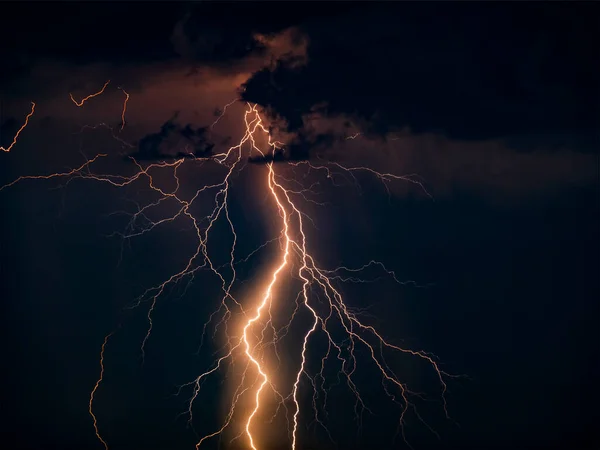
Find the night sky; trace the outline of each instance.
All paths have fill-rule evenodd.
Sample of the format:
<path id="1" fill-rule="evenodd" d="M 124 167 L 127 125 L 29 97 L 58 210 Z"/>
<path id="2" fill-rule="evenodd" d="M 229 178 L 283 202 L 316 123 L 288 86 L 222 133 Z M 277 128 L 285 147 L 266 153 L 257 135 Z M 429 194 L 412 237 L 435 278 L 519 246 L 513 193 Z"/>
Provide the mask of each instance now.
<path id="1" fill-rule="evenodd" d="M 444 417 L 435 381 L 426 370 L 401 361 L 398 371 L 433 396 L 419 410 L 439 435 L 439 439 L 413 417 L 407 419 L 406 436 L 414 449 L 600 449 L 597 430 L 600 374 L 596 305 L 600 294 L 600 140 L 599 5 L 589 2 L 516 3 L 466 2 L 187 2 L 3 2 L 0 12 L 0 145 L 8 146 L 34 101 L 37 110 L 11 152 L 0 152 L 0 186 L 21 176 L 65 172 L 101 152 L 109 156 L 95 168 L 98 172 L 132 175 L 131 155 L 145 165 L 189 152 L 202 157 L 239 139 L 245 102 L 255 103 L 286 146 L 279 167 L 308 186 L 317 181 L 320 205 L 299 202 L 315 223 L 307 228 L 312 252 L 324 267 L 358 267 L 376 258 L 409 284 L 398 286 L 385 277 L 372 283 L 342 285 L 348 304 L 368 311 L 364 317 L 394 342 L 437 354 L 444 370 L 464 377 L 448 380 L 448 420 Z M 87 179 L 26 180 L 0 191 L 1 357 L 1 440 L 14 450 L 100 449 L 88 411 L 89 394 L 99 375 L 98 357 L 105 334 L 119 327 L 105 354 L 106 375 L 94 408 L 110 450 L 193 449 L 197 437 L 182 417 L 189 391 L 175 397 L 176 388 L 210 366 L 217 341 L 197 352 L 202 326 L 218 300 L 220 284 L 206 271 L 173 287 L 159 300 L 143 366 L 139 348 L 147 327 L 145 304 L 132 311 L 123 309 L 145 290 L 181 269 L 195 246 L 189 223 L 179 220 L 127 241 L 120 238 L 135 207 L 153 199 L 142 184 L 119 190 Z M 361 429 L 353 418 L 353 398 L 343 389 L 331 393 L 328 424 L 337 446 L 304 416 L 298 450 L 409 448 L 395 436 L 400 409 L 382 395 L 378 376 L 367 368 L 357 375 L 372 414 L 365 412 Z M 276 235 L 277 215 L 268 213 L 263 160 L 236 176 L 230 212 L 237 224 L 240 258 Z M 386 187 L 369 174 L 338 178 L 335 186 L 321 174 L 286 168 L 285 161 L 368 166 L 382 172 L 419 175 L 431 198 L 416 185 L 399 179 Z M 216 426 L 223 414 L 219 377 L 205 384 L 194 412 L 194 428 L 202 435 Z M 239 298 L 262 278 L 276 255 L 276 244 L 239 265 Z M 190 164 L 181 173 L 182 190 L 193 190 L 215 178 L 213 168 Z M 222 224 L 215 232 L 217 259 L 227 262 L 228 228 Z M 69 100 L 98 91 L 110 79 L 106 92 L 79 109 Z M 289 442 L 273 437 L 261 450 L 290 449 Z M 124 92 L 130 93 L 125 128 L 119 133 Z M 200 448 L 247 448 L 214 439 Z M 226 105 L 237 98 L 214 130 L 209 128 Z M 267 434 L 280 437 L 280 430 L 265 428 Z M 172 177 L 159 180 L 172 188 Z M 310 408 L 310 393 L 301 399 Z"/>

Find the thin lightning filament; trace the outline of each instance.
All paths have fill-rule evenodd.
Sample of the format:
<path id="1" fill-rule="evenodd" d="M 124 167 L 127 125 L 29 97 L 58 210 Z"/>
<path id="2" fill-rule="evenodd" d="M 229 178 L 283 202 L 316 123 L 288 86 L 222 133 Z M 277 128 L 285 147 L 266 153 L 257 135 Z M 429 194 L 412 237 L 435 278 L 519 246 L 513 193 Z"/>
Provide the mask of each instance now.
<path id="1" fill-rule="evenodd" d="M 315 203 L 313 185 L 307 187 L 287 175 L 305 168 L 306 174 L 324 174 L 335 187 L 338 176 L 346 177 L 358 184 L 358 172 L 374 176 L 388 189 L 388 184 L 400 180 L 416 184 L 429 196 L 418 176 L 382 173 L 368 167 L 348 167 L 336 162 L 314 163 L 310 161 L 275 163 L 275 153 L 285 149 L 284 144 L 273 139 L 256 105 L 248 104 L 242 118 L 244 129 L 242 138 L 227 150 L 202 157 L 183 158 L 143 164 L 131 158 L 136 169 L 134 175 L 99 174 L 92 171 L 93 165 L 107 154 L 99 154 L 72 170 L 44 175 L 26 175 L 0 187 L 0 191 L 27 180 L 48 180 L 57 178 L 90 180 L 118 189 L 143 182 L 159 199 L 137 207 L 124 231 L 116 234 L 124 240 L 132 239 L 180 219 L 188 221 L 193 231 L 195 242 L 186 261 L 161 282 L 143 292 L 128 308 L 133 309 L 147 303 L 146 317 L 147 327 L 140 346 L 143 361 L 155 327 L 157 304 L 169 287 L 185 280 L 191 283 L 198 271 L 207 271 L 218 281 L 221 291 L 216 310 L 208 317 L 202 328 L 201 347 L 206 335 L 214 337 L 221 331 L 226 337 L 225 344 L 218 352 L 212 365 L 192 380 L 181 385 L 178 391 L 191 390 L 185 413 L 192 425 L 195 402 L 200 398 L 203 381 L 235 365 L 240 370 L 222 425 L 198 437 L 197 450 L 209 439 L 222 435 L 230 428 L 238 431 L 232 441 L 243 438 L 251 450 L 263 450 L 265 444 L 260 440 L 265 416 L 270 415 L 271 421 L 280 414 L 285 415 L 291 450 L 301 449 L 300 422 L 310 418 L 332 438 L 325 421 L 328 395 L 326 365 L 335 364 L 338 368 L 337 379 L 342 380 L 355 400 L 355 416 L 358 421 L 363 410 L 371 411 L 362 396 L 356 374 L 357 367 L 362 364 L 370 365 L 379 375 L 382 390 L 399 408 L 399 424 L 406 442 L 403 425 L 410 410 L 424 423 L 413 402 L 420 394 L 412 391 L 388 364 L 387 355 L 400 354 L 419 359 L 430 367 L 437 378 L 444 412 L 448 416 L 446 401 L 447 378 L 453 376 L 442 370 L 435 355 L 395 345 L 372 325 L 363 319 L 358 309 L 350 306 L 339 287 L 340 283 L 369 282 L 360 275 L 369 270 L 377 270 L 397 283 L 405 284 L 381 262 L 374 260 L 358 268 L 344 266 L 328 269 L 319 266 L 305 227 L 306 222 L 316 220 L 302 209 L 306 202 Z M 238 234 L 230 210 L 234 182 L 238 174 L 246 168 L 245 158 L 258 152 L 267 163 L 259 169 L 278 224 L 277 235 L 244 257 L 237 255 Z M 280 245 L 271 270 L 262 271 L 267 284 L 261 290 L 258 299 L 237 297 L 238 280 L 236 266 L 249 260 L 254 254 L 273 244 Z M 222 169 L 223 175 L 217 182 L 204 185 L 190 196 L 180 192 L 180 170 L 185 165 L 206 162 Z M 294 376 L 286 380 L 277 379 L 277 369 L 269 360 L 274 358 L 280 363 L 281 342 L 287 336 L 292 324 L 303 329 L 299 353 L 295 355 Z M 224 224 L 232 238 L 227 264 L 216 264 L 209 249 L 217 224 Z M 103 341 L 100 353 L 100 374 L 90 394 L 89 409 L 97 439 L 108 450 L 107 439 L 101 436 L 93 404 L 105 375 L 105 351 L 111 332 Z M 161 211 L 161 205 L 168 201 L 177 204 L 176 212 L 151 221 L 148 213 Z M 206 194 L 211 196 L 213 208 L 204 216 L 196 214 L 194 206 Z M 168 171 L 175 181 L 175 187 L 169 190 L 160 187 L 154 174 Z M 274 311 L 290 304 L 293 308 L 282 324 L 277 321 Z M 79 108 L 88 100 L 103 93 L 110 80 L 100 90 L 78 101 L 69 96 Z M 283 287 L 293 284 L 290 279 L 302 285 L 290 298 Z M 125 96 L 121 116 L 121 131 L 125 125 L 125 116 L 129 94 L 121 88 Z M 326 351 L 311 344 L 318 335 L 327 343 Z M 36 108 L 33 103 L 32 110 L 7 151 L 13 146 Z M 212 130 L 234 102 L 229 102 L 212 125 Z M 307 313 L 309 320 L 299 321 L 300 311 Z M 306 403 L 304 393 L 312 393 L 311 399 Z M 346 138 L 352 140 L 358 138 L 358 133 Z"/>
<path id="2" fill-rule="evenodd" d="M 16 133 L 11 144 L 7 147 L 0 146 L 0 150 L 6 152 L 10 152 L 11 150 L 17 142 L 20 135 L 27 126 L 29 124 L 29 120 L 33 115 L 35 111 L 36 104 L 33 102 L 31 102 L 31 109 L 30 113 L 28 113 L 23 124 Z"/>
<path id="3" fill-rule="evenodd" d="M 89 100 L 102 94 L 105 90 L 110 82 L 110 80 L 107 80 L 100 91 L 91 94 L 83 98 L 79 101 L 76 100 L 71 93 L 69 95 L 71 100 L 76 106 L 81 107 Z"/>

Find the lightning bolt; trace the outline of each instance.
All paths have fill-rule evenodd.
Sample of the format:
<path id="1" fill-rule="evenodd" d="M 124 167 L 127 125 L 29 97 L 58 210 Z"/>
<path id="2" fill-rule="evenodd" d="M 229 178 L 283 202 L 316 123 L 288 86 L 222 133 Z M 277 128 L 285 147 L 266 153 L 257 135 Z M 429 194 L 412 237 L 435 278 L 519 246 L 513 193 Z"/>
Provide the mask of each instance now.
<path id="1" fill-rule="evenodd" d="M 211 124 L 210 129 L 212 130 L 226 113 L 228 107 L 229 107 L 238 101 L 239 100 L 235 99 L 225 105 L 222 110 L 217 117 L 217 119 Z"/>
<path id="2" fill-rule="evenodd" d="M 375 176 L 386 187 L 394 181 L 407 181 L 419 186 L 429 195 L 416 175 L 399 175 L 379 172 L 367 167 L 346 167 L 339 163 L 325 161 L 319 165 L 309 161 L 291 162 L 278 166 L 274 159 L 275 152 L 284 149 L 284 144 L 273 139 L 256 105 L 248 104 L 243 117 L 244 134 L 237 144 L 222 152 L 202 157 L 186 158 L 150 163 L 145 166 L 131 158 L 137 169 L 132 176 L 93 173 L 90 167 L 105 154 L 100 154 L 74 169 L 47 175 L 23 176 L 2 187 L 0 191 L 20 181 L 57 178 L 93 180 L 119 189 L 143 181 L 158 196 L 157 200 L 141 206 L 132 214 L 124 232 L 115 234 L 125 241 L 147 233 L 160 226 L 181 218 L 189 221 L 195 233 L 196 245 L 183 267 L 162 282 L 148 289 L 131 303 L 130 310 L 149 302 L 146 314 L 148 327 L 141 343 L 142 361 L 152 334 L 156 305 L 169 287 L 187 278 L 189 286 L 200 269 L 212 273 L 220 281 L 221 293 L 218 308 L 209 316 L 202 329 L 201 347 L 209 327 L 213 324 L 213 339 L 221 329 L 227 338 L 212 366 L 192 380 L 179 386 L 178 394 L 187 387 L 192 390 L 187 409 L 188 423 L 193 424 L 193 408 L 205 380 L 237 362 L 242 368 L 224 420 L 219 428 L 198 437 L 196 450 L 206 441 L 235 426 L 240 430 L 231 442 L 244 436 L 250 449 L 257 450 L 263 448 L 259 440 L 259 419 L 270 411 L 272 421 L 284 409 L 292 450 L 300 448 L 299 424 L 308 415 L 332 438 L 317 404 L 322 397 L 321 408 L 327 417 L 326 365 L 331 361 L 338 366 L 337 381 L 343 379 L 355 401 L 355 417 L 358 422 L 364 411 L 371 411 L 362 397 L 355 374 L 359 364 L 370 364 L 379 374 L 383 390 L 390 400 L 400 406 L 399 424 L 405 443 L 404 424 L 410 410 L 425 424 L 412 399 L 423 395 L 412 391 L 388 364 L 388 356 L 395 353 L 419 359 L 428 365 L 439 381 L 442 408 L 449 419 L 446 399 L 447 379 L 454 376 L 441 369 L 436 357 L 423 351 L 398 346 L 386 338 L 374 326 L 362 319 L 360 312 L 348 304 L 336 282 L 369 282 L 358 275 L 369 268 L 378 269 L 397 283 L 403 284 L 382 262 L 373 260 L 357 269 L 343 266 L 331 269 L 320 267 L 310 250 L 309 237 L 305 230 L 305 220 L 314 221 L 301 207 L 302 201 L 313 201 L 307 196 L 315 194 L 311 187 L 291 188 L 300 182 L 285 176 L 285 169 L 296 170 L 305 166 L 308 172 L 325 172 L 327 179 L 336 187 L 335 178 L 341 173 L 358 183 L 355 173 L 362 172 Z M 278 234 L 242 259 L 236 255 L 238 236 L 229 209 L 233 179 L 245 167 L 244 154 L 258 153 L 265 158 L 264 185 L 280 220 Z M 267 282 L 254 304 L 251 299 L 239 300 L 234 296 L 237 279 L 236 266 L 275 241 L 279 244 L 279 252 L 273 269 L 264 273 Z M 207 162 L 225 170 L 220 182 L 205 185 L 186 198 L 180 191 L 179 169 L 185 164 L 200 164 Z M 274 359 L 281 363 L 278 347 L 287 335 L 293 322 L 304 327 L 294 376 L 288 380 L 277 379 L 277 369 L 268 360 Z M 232 236 L 228 263 L 218 265 L 213 262 L 208 247 L 215 226 L 223 220 Z M 92 408 L 95 396 L 104 376 L 105 347 L 112 333 L 104 338 L 100 355 L 100 375 L 90 395 L 89 410 L 97 438 L 106 450 L 108 446 L 98 430 L 98 422 Z M 193 214 L 193 206 L 200 197 L 211 192 L 214 208 L 203 218 Z M 177 184 L 170 191 L 159 187 L 152 174 L 157 171 L 169 171 Z M 154 220 L 149 219 L 150 211 L 161 212 L 160 206 L 169 200 L 177 205 L 176 213 Z M 292 286 L 296 281 L 300 284 L 293 304 L 279 292 L 283 286 Z M 273 310 L 290 304 L 295 307 L 281 325 Z M 327 343 L 327 351 L 319 353 L 310 343 L 320 334 Z M 305 390 L 312 391 L 312 409 L 304 411 L 302 395 Z M 105 90 L 108 80 L 102 90 L 77 102 L 70 96 L 77 107 Z M 320 361 L 320 370 L 312 374 L 308 360 Z M 309 316 L 309 323 L 300 322 L 297 317 L 303 309 Z M 128 94 L 124 90 L 126 97 L 121 118 L 123 127 Z M 358 353 L 366 350 L 367 361 L 359 361 Z M 232 103 L 226 105 L 212 127 L 218 122 Z M 276 399 L 274 406 L 267 398 L 268 392 Z M 288 403 L 293 411 L 290 420 Z M 245 402 L 251 405 L 244 411 Z"/>
<path id="3" fill-rule="evenodd" d="M 121 124 L 120 131 L 123 131 L 124 128 L 126 123 L 125 118 L 125 116 L 127 108 L 127 104 L 129 100 L 130 96 L 122 87 L 117 88 L 122 91 L 124 93 L 125 97 L 123 104 L 123 106 L 121 116 Z"/>
<path id="4" fill-rule="evenodd" d="M 105 350 L 108 340 L 114 333 L 114 331 L 105 336 L 103 343 L 101 347 L 100 358 L 100 375 L 91 392 L 89 401 L 88 405 L 88 409 L 89 413 L 93 420 L 93 425 L 97 439 L 101 442 L 106 450 L 108 450 L 108 445 L 101 436 L 98 427 L 97 419 L 93 411 L 93 405 L 95 394 L 103 380 L 104 376 L 104 356 Z"/>
<path id="5" fill-rule="evenodd" d="M 110 80 L 109 80 L 107 81 L 106 81 L 102 88 L 102 89 L 95 93 L 89 95 L 83 98 L 79 101 L 75 100 L 71 92 L 69 95 L 71 100 L 76 106 L 81 107 L 85 104 L 84 103 L 93 98 L 102 94 L 103 93 L 110 82 Z"/>
<path id="6" fill-rule="evenodd" d="M 0 150 L 6 152 L 10 152 L 11 150 L 17 142 L 18 138 L 21 133 L 27 126 L 29 122 L 29 120 L 33 115 L 35 111 L 36 104 L 33 102 L 31 102 L 31 110 L 29 114 L 28 113 L 23 124 L 16 133 L 11 144 L 7 147 L 0 146 Z"/>

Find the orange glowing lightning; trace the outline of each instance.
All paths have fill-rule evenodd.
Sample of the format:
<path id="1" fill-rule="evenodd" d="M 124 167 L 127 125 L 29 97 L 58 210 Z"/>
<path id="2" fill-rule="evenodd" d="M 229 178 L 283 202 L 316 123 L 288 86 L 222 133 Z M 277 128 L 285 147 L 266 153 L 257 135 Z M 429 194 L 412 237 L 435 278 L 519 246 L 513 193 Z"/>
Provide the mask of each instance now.
<path id="1" fill-rule="evenodd" d="M 121 124 L 120 131 L 124 130 L 125 124 L 125 116 L 127 108 L 127 104 L 129 100 L 130 96 L 122 87 L 117 88 L 122 91 L 124 93 L 125 97 L 125 98 L 121 115 Z"/>
<path id="2" fill-rule="evenodd" d="M 96 435 L 98 439 L 103 445 L 106 450 L 108 450 L 108 445 L 101 436 L 98 428 L 97 419 L 93 412 L 93 403 L 96 392 L 103 380 L 104 374 L 104 358 L 105 348 L 107 344 L 108 340 L 115 332 L 112 332 L 105 337 L 103 343 L 101 347 L 100 358 L 100 374 L 99 378 L 94 386 L 93 390 L 91 391 L 88 406 L 88 410 L 93 420 L 93 424 Z"/>
<path id="3" fill-rule="evenodd" d="M 405 442 L 403 425 L 409 410 L 426 425 L 411 398 L 421 398 L 421 394 L 413 392 L 396 374 L 386 359 L 393 352 L 420 359 L 428 365 L 439 381 L 444 413 L 448 416 L 445 396 L 447 388 L 446 378 L 451 376 L 440 368 L 434 356 L 424 352 L 401 347 L 386 340 L 375 327 L 359 318 L 359 312 L 347 304 L 336 282 L 363 282 L 357 275 L 368 268 L 380 269 L 399 284 L 396 274 L 379 261 L 372 261 L 359 268 L 340 267 L 332 269 L 320 268 L 309 249 L 310 244 L 303 220 L 314 221 L 299 206 L 303 200 L 312 201 L 306 195 L 314 192 L 309 188 L 291 189 L 300 182 L 286 177 L 284 172 L 302 167 L 318 172 L 324 171 L 333 184 L 337 169 L 355 179 L 354 172 L 366 172 L 378 178 L 384 186 L 398 179 L 418 184 L 426 193 L 423 185 L 414 175 L 402 176 L 379 172 L 366 167 L 347 167 L 330 161 L 317 166 L 308 161 L 283 164 L 276 170 L 275 153 L 284 149 L 283 143 L 273 140 L 260 115 L 257 105 L 247 105 L 243 120 L 245 131 L 238 143 L 225 151 L 200 158 L 182 158 L 143 165 L 131 158 L 137 169 L 134 175 L 94 174 L 91 167 L 97 159 L 107 155 L 98 155 L 73 170 L 48 175 L 24 176 L 2 187 L 0 191 L 26 179 L 46 179 L 57 178 L 94 180 L 118 188 L 142 181 L 158 196 L 157 200 L 140 207 L 133 213 L 125 231 L 117 234 L 124 239 L 130 239 L 181 218 L 189 221 L 195 232 L 196 245 L 185 264 L 164 281 L 146 290 L 129 306 L 133 309 L 148 301 L 147 319 L 148 327 L 141 344 L 142 358 L 151 337 L 157 303 L 168 287 L 187 278 L 190 282 L 198 271 L 207 270 L 219 279 L 222 294 L 217 308 L 209 317 L 203 328 L 201 346 L 208 328 L 214 322 L 213 338 L 222 329 L 226 342 L 214 364 L 194 379 L 180 386 L 180 391 L 189 386 L 192 392 L 186 413 L 192 424 L 194 403 L 198 399 L 204 379 L 239 361 L 242 369 L 221 427 L 198 438 L 196 450 L 208 439 L 221 435 L 229 428 L 239 428 L 232 441 L 244 436 L 251 450 L 260 450 L 259 421 L 265 413 L 271 412 L 271 421 L 284 410 L 292 450 L 300 448 L 299 424 L 307 413 L 331 436 L 319 411 L 318 399 L 322 398 L 321 410 L 327 408 L 326 365 L 330 361 L 339 366 L 337 379 L 344 378 L 349 391 L 355 398 L 355 414 L 358 421 L 363 410 L 370 411 L 362 398 L 355 373 L 359 364 L 357 353 L 364 350 L 372 366 L 380 375 L 383 390 L 391 401 L 400 405 L 399 422 Z M 229 207 L 234 177 L 245 167 L 243 160 L 245 151 L 262 155 L 266 160 L 265 185 L 281 222 L 276 238 L 269 240 L 244 258 L 236 257 L 237 234 Z M 273 242 L 279 242 L 280 252 L 274 269 L 266 274 L 268 281 L 257 304 L 237 299 L 234 295 L 237 284 L 236 266 Z M 225 170 L 220 182 L 203 186 L 192 195 L 180 193 L 179 170 L 185 163 L 209 162 Z M 304 329 L 292 380 L 278 379 L 278 368 L 281 360 L 278 348 L 287 336 L 292 323 Z M 215 265 L 209 253 L 208 245 L 217 223 L 224 223 L 232 237 L 227 264 Z M 99 434 L 96 416 L 93 412 L 93 401 L 104 376 L 105 347 L 112 333 L 104 338 L 100 355 L 100 375 L 90 395 L 89 408 L 97 438 L 107 450 L 108 444 Z M 279 290 L 293 286 L 300 282 L 292 310 L 280 324 L 276 312 L 291 304 Z M 160 188 L 151 174 L 159 170 L 170 170 L 177 185 L 171 190 Z M 193 206 L 201 196 L 212 192 L 213 208 L 205 217 L 197 217 Z M 156 220 L 148 219 L 149 211 L 160 212 L 161 203 L 168 201 L 178 205 L 175 213 Z M 302 394 L 306 386 L 312 389 L 312 411 L 304 412 Z M 309 344 L 319 334 L 327 343 L 327 350 L 321 353 Z M 312 373 L 308 363 L 311 359 L 320 362 L 320 370 Z M 298 320 L 302 310 L 309 314 L 309 324 Z M 104 91 L 108 81 L 101 91 L 78 102 L 71 98 L 77 106 Z M 240 405 L 246 401 L 251 403 L 248 411 L 240 411 Z M 124 91 L 126 97 L 121 118 L 123 127 L 128 94 Z M 274 406 L 267 398 L 267 392 L 277 399 Z M 288 405 L 291 401 L 293 413 L 290 421 Z M 261 150 L 260 140 L 266 142 L 267 150 Z M 210 127 L 215 126 L 230 104 Z M 234 318 L 240 318 L 239 326 L 234 323 Z"/>
<path id="4" fill-rule="evenodd" d="M 415 409 L 408 396 L 417 395 L 398 379 L 383 357 L 383 349 L 393 350 L 420 358 L 430 364 L 440 380 L 446 415 L 447 411 L 444 396 L 446 389 L 444 377 L 450 375 L 440 369 L 433 357 L 423 352 L 402 348 L 388 342 L 372 326 L 363 324 L 344 302 L 342 295 L 333 285 L 332 280 L 340 277 L 337 273 L 344 271 L 357 272 L 371 265 L 380 266 L 398 282 L 394 274 L 379 262 L 373 261 L 359 269 L 340 268 L 329 271 L 318 268 L 308 250 L 303 225 L 304 214 L 292 200 L 292 194 L 301 194 L 301 191 L 291 191 L 278 181 L 273 161 L 267 163 L 267 186 L 282 219 L 281 239 L 283 239 L 281 261 L 271 275 L 271 279 L 254 314 L 245 322 L 241 338 L 232 344 L 229 338 L 229 350 L 216 361 L 215 365 L 192 382 L 194 389 L 188 412 L 191 420 L 193 402 L 197 398 L 203 379 L 220 369 L 225 360 L 234 357 L 236 351 L 241 349 L 250 366 L 254 367 L 259 380 L 257 385 L 244 386 L 248 378 L 248 364 L 246 364 L 240 385 L 236 388 L 226 421 L 220 429 L 204 436 L 197 442 L 197 449 L 206 439 L 222 434 L 231 423 L 240 395 L 255 386 L 253 401 L 254 406 L 243 421 L 250 448 L 256 450 L 260 448 L 253 433 L 253 426 L 259 412 L 263 406 L 261 400 L 265 388 L 269 387 L 282 403 L 290 397 L 295 406 L 291 436 L 291 449 L 296 450 L 298 443 L 298 429 L 301 411 L 299 393 L 303 376 L 309 378 L 314 389 L 315 384 L 307 372 L 306 365 L 311 335 L 321 329 L 329 341 L 329 349 L 322 359 L 322 368 L 319 374 L 323 379 L 323 362 L 329 358 L 332 346 L 338 351 L 337 359 L 342 362 L 341 373 L 346 376 L 348 386 L 357 398 L 357 403 L 366 408 L 352 377 L 356 368 L 355 345 L 361 344 L 367 348 L 374 364 L 381 374 L 385 392 L 395 401 L 395 397 L 386 382 L 398 388 L 403 404 L 400 419 L 401 426 L 409 408 Z M 278 333 L 275 329 L 271 343 L 265 341 L 265 332 L 272 324 L 271 308 L 273 301 L 273 289 L 283 269 L 290 264 L 291 253 L 296 255 L 300 261 L 295 272 L 302 283 L 301 295 L 303 305 L 310 313 L 313 319 L 304 336 L 300 356 L 300 365 L 288 396 L 282 395 L 276 388 L 270 372 L 264 362 L 266 356 L 262 350 L 270 344 L 275 345 L 296 315 L 297 307 L 288 322 Z M 267 134 L 270 149 L 273 153 L 281 144 L 271 142 L 271 138 L 260 117 L 256 106 L 249 106 L 245 115 L 246 133 L 236 148 L 240 148 L 249 138 L 252 145 L 251 149 L 265 155 L 257 146 L 255 135 L 258 130 Z M 342 343 L 335 341 L 328 327 L 328 322 L 337 318 L 350 343 L 348 359 L 342 357 Z M 327 300 L 328 311 L 321 315 L 310 299 L 309 291 L 310 287 L 320 289 Z M 401 177 L 390 174 L 383 174 L 367 168 L 346 168 L 334 162 L 333 166 L 349 172 L 364 170 L 374 173 L 384 184 L 392 179 L 404 179 L 420 184 L 409 177 Z M 258 341 L 253 343 L 250 337 L 252 329 L 262 320 L 262 329 Z M 295 217 L 297 238 L 293 237 L 291 219 Z M 315 419 L 325 428 L 315 407 Z M 252 122 L 247 119 L 250 112 L 256 116 Z M 223 321 L 229 318 L 230 312 L 227 308 Z M 309 164 L 312 169 L 318 169 L 322 167 Z"/>
<path id="5" fill-rule="evenodd" d="M 71 92 L 69 95 L 71 100 L 76 106 L 81 107 L 83 106 L 86 101 L 90 100 L 90 99 L 100 95 L 103 93 L 110 82 L 110 80 L 109 80 L 107 81 L 106 81 L 101 90 L 95 93 L 89 95 L 83 98 L 79 101 L 75 100 Z"/>
<path id="6" fill-rule="evenodd" d="M 31 109 L 30 113 L 26 116 L 24 123 L 19 129 L 16 133 L 11 144 L 7 147 L 0 146 L 0 150 L 6 152 L 10 152 L 11 150 L 17 142 L 18 138 L 21 133 L 27 126 L 29 122 L 29 120 L 33 115 L 35 111 L 36 104 L 33 102 L 31 102 Z"/>

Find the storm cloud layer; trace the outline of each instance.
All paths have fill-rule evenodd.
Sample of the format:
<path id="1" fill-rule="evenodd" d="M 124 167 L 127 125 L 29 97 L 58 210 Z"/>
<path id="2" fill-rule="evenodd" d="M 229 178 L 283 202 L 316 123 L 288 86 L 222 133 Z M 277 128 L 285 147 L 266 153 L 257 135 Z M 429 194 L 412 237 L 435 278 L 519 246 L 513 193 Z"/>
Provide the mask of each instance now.
<path id="1" fill-rule="evenodd" d="M 39 3 L 40 14 L 30 18 L 19 14 L 2 26 L 3 38 L 22 40 L 24 51 L 15 52 L 4 46 L 2 133 L 6 136 L 14 132 L 31 99 L 38 101 L 38 115 L 55 122 L 109 122 L 116 126 L 122 104 L 122 92 L 112 89 L 80 110 L 68 101 L 67 92 L 90 93 L 111 78 L 111 88 L 124 86 L 133 95 L 128 106 L 128 126 L 123 135 L 138 148 L 130 154 L 145 159 L 207 153 L 216 145 L 226 145 L 229 136 L 239 132 L 241 107 L 234 105 L 215 130 L 208 129 L 226 105 L 237 98 L 261 105 L 269 116 L 272 130 L 287 147 L 276 159 L 300 161 L 317 157 L 355 164 L 376 163 L 398 172 L 419 172 L 437 194 L 445 195 L 461 185 L 484 192 L 484 185 L 503 186 L 510 197 L 527 195 L 529 185 L 538 192 L 597 183 L 599 73 L 593 62 L 599 35 L 594 20 L 597 7 L 592 4 L 564 4 L 402 3 L 278 3 L 224 2 L 177 4 L 168 12 L 152 2 L 143 8 L 134 2 L 114 6 Z M 49 33 L 42 17 L 44 8 L 60 9 L 69 25 L 64 34 Z"/>
<path id="2" fill-rule="evenodd" d="M 303 28 L 311 40 L 308 50 L 311 63 L 294 71 L 282 64 L 273 70 L 263 69 L 246 83 L 245 98 L 272 107 L 288 120 L 291 128 L 301 127 L 301 114 L 308 112 L 316 104 L 325 102 L 330 113 L 353 113 L 370 121 L 373 130 L 384 132 L 394 128 L 408 127 L 415 132 L 440 132 L 455 138 L 484 139 L 524 133 L 591 131 L 597 126 L 599 98 L 597 66 L 592 65 L 599 36 L 592 14 L 586 14 L 586 5 L 570 8 L 564 4 L 529 4 L 525 5 L 485 4 L 395 4 L 381 4 L 340 15 L 332 28 L 330 20 L 315 20 Z"/>

